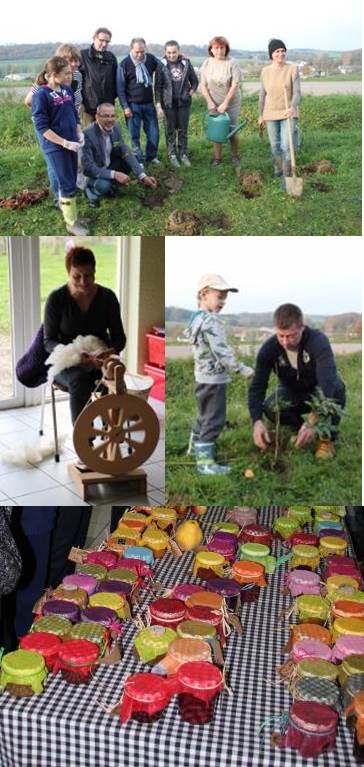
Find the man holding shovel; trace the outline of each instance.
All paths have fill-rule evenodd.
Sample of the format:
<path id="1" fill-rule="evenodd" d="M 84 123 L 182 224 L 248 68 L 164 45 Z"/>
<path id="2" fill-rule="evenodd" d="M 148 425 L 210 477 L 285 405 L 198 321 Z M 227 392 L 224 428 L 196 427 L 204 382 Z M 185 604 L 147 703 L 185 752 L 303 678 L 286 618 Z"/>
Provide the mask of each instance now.
<path id="1" fill-rule="evenodd" d="M 286 47 L 283 41 L 278 39 L 270 39 L 268 47 L 269 57 L 272 63 L 263 68 L 261 75 L 261 86 L 259 102 L 259 116 L 258 123 L 261 130 L 266 124 L 273 157 L 274 178 L 282 177 L 282 189 L 286 190 L 285 179 L 295 175 L 294 147 L 298 149 L 298 106 L 301 97 L 299 71 L 296 64 L 286 62 Z M 302 186 L 301 179 L 296 179 L 301 183 L 290 186 Z"/>
<path id="2" fill-rule="evenodd" d="M 283 304 L 277 308 L 274 314 L 275 334 L 262 345 L 257 357 L 254 376 L 249 391 L 249 409 L 253 424 L 253 441 L 260 449 L 265 450 L 272 440 L 262 417 L 264 413 L 270 421 L 275 422 L 275 409 L 277 401 L 282 403 L 280 407 L 280 424 L 291 426 L 297 432 L 295 448 L 303 448 L 314 439 L 314 432 L 311 426 L 304 422 L 303 415 L 309 413 L 311 409 L 307 401 L 318 387 L 325 396 L 332 399 L 342 407 L 345 407 L 345 385 L 337 375 L 335 362 L 331 346 L 325 334 L 304 324 L 302 310 L 294 304 Z M 333 457 L 335 453 L 334 442 L 319 439 L 316 446 L 316 458 Z M 269 380 L 272 370 L 276 373 L 278 380 L 278 388 L 276 392 L 265 398 Z M 340 418 L 333 418 L 332 422 L 336 428 Z"/>

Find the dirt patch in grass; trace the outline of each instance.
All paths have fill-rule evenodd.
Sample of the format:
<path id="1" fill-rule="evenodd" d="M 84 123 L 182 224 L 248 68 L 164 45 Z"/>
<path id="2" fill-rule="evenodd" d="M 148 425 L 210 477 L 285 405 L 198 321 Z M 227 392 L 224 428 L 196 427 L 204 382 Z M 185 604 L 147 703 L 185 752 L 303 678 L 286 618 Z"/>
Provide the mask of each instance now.
<path id="1" fill-rule="evenodd" d="M 202 234 L 205 227 L 212 226 L 218 229 L 229 230 L 231 227 L 231 220 L 223 214 L 214 212 L 197 215 L 192 211 L 174 210 L 168 218 L 166 228 L 168 233 L 172 234 L 189 236 Z"/>
<path id="2" fill-rule="evenodd" d="M 141 202 L 144 207 L 151 209 L 162 207 L 169 195 L 174 194 L 180 190 L 184 183 L 184 179 L 172 172 L 166 169 L 162 169 L 156 175 L 158 185 L 155 190 L 146 189 L 145 193 L 141 198 Z"/>
<path id="3" fill-rule="evenodd" d="M 239 181 L 240 186 L 240 190 L 244 197 L 248 199 L 253 199 L 257 197 L 261 196 L 263 186 L 264 178 L 264 174 L 260 171 L 249 171 L 243 172 L 239 169 L 237 169 L 237 174 Z"/>
<path id="4" fill-rule="evenodd" d="M 330 192 L 332 188 L 328 185 L 322 182 L 318 181 L 312 181 L 310 184 L 311 187 L 317 191 L 324 193 Z"/>
<path id="5" fill-rule="evenodd" d="M 306 175 L 310 175 L 316 173 L 320 173 L 325 174 L 329 173 L 334 174 L 337 172 L 335 167 L 330 160 L 324 160 L 313 161 L 309 163 L 301 165 L 298 168 L 301 174 Z"/>
<path id="6" fill-rule="evenodd" d="M 32 190 L 24 189 L 9 197 L 5 198 L 0 198 L 0 207 L 14 209 L 24 209 L 40 202 L 50 194 L 48 188 L 44 188 L 41 190 L 36 191 Z"/>

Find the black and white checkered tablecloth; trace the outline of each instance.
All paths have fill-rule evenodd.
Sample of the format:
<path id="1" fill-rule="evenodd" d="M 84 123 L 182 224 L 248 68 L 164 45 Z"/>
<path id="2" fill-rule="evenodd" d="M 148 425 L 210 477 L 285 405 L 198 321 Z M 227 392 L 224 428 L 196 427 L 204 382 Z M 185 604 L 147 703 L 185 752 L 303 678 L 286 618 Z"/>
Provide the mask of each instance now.
<path id="1" fill-rule="evenodd" d="M 205 726 L 190 725 L 181 721 L 175 697 L 160 720 L 148 726 L 131 721 L 125 725 L 105 714 L 96 699 L 101 697 L 106 706 L 118 701 L 122 690 L 122 680 L 129 674 L 150 668 L 136 661 L 132 654 L 132 639 L 136 629 L 130 623 L 124 637 L 124 656 L 120 665 L 100 668 L 88 686 L 72 686 L 62 680 L 60 674 L 48 678 L 44 694 L 36 697 L 16 699 L 5 692 L 0 695 L 0 767 L 106 767 L 170 767 L 175 764 L 181 767 L 238 767 L 304 765 L 322 767 L 349 767 L 357 764 L 352 755 L 352 738 L 341 716 L 335 750 L 316 759 L 303 760 L 294 750 L 272 748 L 269 741 L 274 726 L 267 727 L 259 738 L 256 728 L 269 717 L 289 710 L 292 700 L 284 685 L 278 682 L 276 667 L 283 661 L 282 649 L 289 635 L 288 622 L 278 624 L 277 617 L 280 610 L 290 604 L 291 598 L 280 594 L 285 566 L 269 577 L 269 586 L 261 590 L 258 603 L 244 605 L 240 611 L 245 633 L 241 637 L 235 633 L 229 638 L 226 654 L 227 678 L 234 695 L 221 694 L 213 722 Z M 187 553 L 179 560 L 174 560 L 169 553 L 158 563 L 157 576 L 167 586 L 192 579 L 193 553 Z M 209 510 L 202 523 L 204 530 L 208 530 L 212 522 L 223 518 L 224 510 L 214 507 Z M 273 507 L 260 510 L 258 522 L 271 525 L 278 511 Z M 279 553 L 282 545 L 275 543 L 273 553 Z"/>

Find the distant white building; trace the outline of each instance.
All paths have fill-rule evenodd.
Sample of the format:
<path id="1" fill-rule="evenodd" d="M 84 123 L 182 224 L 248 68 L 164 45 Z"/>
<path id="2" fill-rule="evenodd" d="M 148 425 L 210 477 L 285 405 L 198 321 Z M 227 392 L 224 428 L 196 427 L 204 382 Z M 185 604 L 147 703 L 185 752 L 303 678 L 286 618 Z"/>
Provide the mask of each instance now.
<path id="1" fill-rule="evenodd" d="M 14 74 L 9 74 L 2 78 L 6 81 L 21 81 L 25 79 L 29 79 L 29 73 L 12 73 Z"/>

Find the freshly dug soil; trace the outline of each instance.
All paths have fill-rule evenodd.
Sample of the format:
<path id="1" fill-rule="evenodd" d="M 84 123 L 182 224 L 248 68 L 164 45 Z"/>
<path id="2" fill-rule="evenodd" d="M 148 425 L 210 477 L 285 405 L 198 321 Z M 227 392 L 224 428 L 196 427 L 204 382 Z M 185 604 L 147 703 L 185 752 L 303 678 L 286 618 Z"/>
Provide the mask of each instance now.
<path id="1" fill-rule="evenodd" d="M 26 189 L 21 190 L 11 197 L 5 198 L 0 198 L 0 207 L 12 209 L 24 209 L 40 202 L 50 194 L 48 188 L 43 189 L 38 191 L 34 191 Z"/>
<path id="2" fill-rule="evenodd" d="M 333 174 L 337 172 L 335 166 L 328 160 L 323 160 L 313 161 L 309 163 L 299 166 L 299 171 L 304 175 L 309 175 L 315 173 L 323 173 L 321 174 L 329 173 Z"/>
<path id="3" fill-rule="evenodd" d="M 325 193 L 331 191 L 331 187 L 324 183 L 319 181 L 312 181 L 310 184 L 311 187 L 317 191 Z"/>
<path id="4" fill-rule="evenodd" d="M 241 169 L 237 169 L 237 174 L 239 179 L 240 188 L 243 195 L 248 199 L 252 199 L 261 196 L 262 190 L 264 179 L 264 174 L 260 171 L 254 171 L 238 172 Z"/>
<path id="5" fill-rule="evenodd" d="M 146 189 L 144 194 L 141 198 L 142 205 L 150 209 L 162 207 L 169 195 L 178 192 L 182 187 L 184 183 L 184 179 L 180 177 L 176 174 L 166 169 L 162 169 L 155 175 L 158 185 L 155 190 Z"/>
<path id="6" fill-rule="evenodd" d="M 202 219 L 191 211 L 184 211 L 174 210 L 167 219 L 167 224 L 166 228 L 169 233 L 180 235 L 200 235 L 202 228 Z"/>

